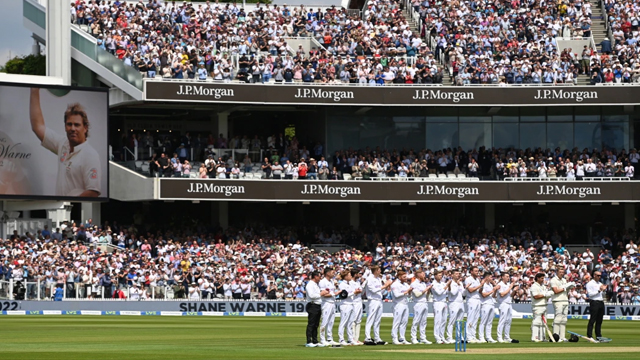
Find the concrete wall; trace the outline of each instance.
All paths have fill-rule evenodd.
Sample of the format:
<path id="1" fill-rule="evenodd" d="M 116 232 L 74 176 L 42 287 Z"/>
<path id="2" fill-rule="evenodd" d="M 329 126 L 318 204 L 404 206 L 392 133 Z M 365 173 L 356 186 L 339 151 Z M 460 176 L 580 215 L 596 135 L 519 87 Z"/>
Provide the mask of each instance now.
<path id="1" fill-rule="evenodd" d="M 156 189 L 156 183 L 157 179 L 152 178 L 148 178 L 137 173 L 120 165 L 110 162 L 109 165 L 109 180 L 110 198 L 121 201 L 134 201 L 153 200 Z"/>

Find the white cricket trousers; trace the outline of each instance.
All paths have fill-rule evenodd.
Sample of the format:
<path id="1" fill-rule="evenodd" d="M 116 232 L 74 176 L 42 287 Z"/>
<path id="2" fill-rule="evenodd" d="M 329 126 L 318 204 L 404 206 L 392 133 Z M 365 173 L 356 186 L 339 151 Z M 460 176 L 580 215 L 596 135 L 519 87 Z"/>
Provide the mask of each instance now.
<path id="1" fill-rule="evenodd" d="M 352 343 L 353 339 L 353 330 L 352 326 L 351 326 L 353 322 L 354 308 L 352 303 L 344 304 L 344 303 L 340 305 L 340 311 L 341 317 L 339 325 L 339 338 L 340 342 L 344 341 L 344 332 L 346 326 L 347 336 L 347 340 Z"/>
<path id="2" fill-rule="evenodd" d="M 482 304 L 481 309 L 481 318 L 479 330 L 479 340 L 488 340 L 492 339 L 492 327 L 494 316 L 494 306 L 492 302 Z"/>
<path id="3" fill-rule="evenodd" d="M 499 321 L 497 329 L 497 336 L 498 340 L 506 340 L 510 339 L 510 329 L 512 321 L 512 307 L 510 303 L 503 303 L 499 305 Z"/>
<path id="4" fill-rule="evenodd" d="M 545 341 L 546 338 L 544 324 L 542 317 L 546 315 L 547 308 L 547 304 L 542 305 L 536 305 L 532 306 L 533 319 L 532 324 L 532 342 L 537 340 L 541 341 Z"/>
<path id="5" fill-rule="evenodd" d="M 453 327 L 456 321 L 464 319 L 464 302 L 450 302 L 449 305 L 449 319 L 447 327 L 447 341 L 454 341 Z"/>
<path id="6" fill-rule="evenodd" d="M 408 323 L 409 313 L 409 309 L 407 304 L 401 303 L 396 303 L 394 306 L 393 322 L 391 335 L 393 341 L 402 341 L 406 340 L 405 338 L 406 328 Z"/>
<path id="7" fill-rule="evenodd" d="M 377 341 L 381 341 L 380 334 L 380 328 L 382 312 L 382 302 L 379 300 L 370 300 L 368 305 L 368 309 L 365 330 L 365 339 L 371 339 Z M 374 338 L 371 337 L 371 329 L 373 326 Z"/>
<path id="8" fill-rule="evenodd" d="M 328 341 L 333 341 L 333 337 L 332 332 L 334 324 L 335 318 L 335 303 L 330 302 L 322 303 L 322 310 L 320 332 L 320 344 Z M 326 331 L 326 337 L 324 336 Z"/>
<path id="9" fill-rule="evenodd" d="M 353 308 L 354 308 L 353 312 L 354 320 L 352 323 L 353 332 L 354 336 L 353 340 L 356 342 L 359 342 L 361 326 L 363 310 L 363 304 L 361 301 L 357 301 L 353 303 Z"/>
<path id="10" fill-rule="evenodd" d="M 414 304 L 413 311 L 414 314 L 413 317 L 411 329 L 411 340 L 418 340 L 417 335 L 419 329 L 420 336 L 419 340 L 426 340 L 426 331 L 428 311 L 428 304 L 425 302 L 419 302 Z M 394 325 L 395 323 L 395 313 L 394 315 Z"/>
<path id="11" fill-rule="evenodd" d="M 445 339 L 445 328 L 447 324 L 447 306 L 446 302 L 440 301 L 434 303 L 434 337 L 437 342 L 444 341 Z"/>
<path id="12" fill-rule="evenodd" d="M 467 302 L 467 316 L 466 333 L 469 340 L 477 340 L 476 328 L 477 328 L 481 307 L 481 303 L 479 299 L 469 299 Z"/>

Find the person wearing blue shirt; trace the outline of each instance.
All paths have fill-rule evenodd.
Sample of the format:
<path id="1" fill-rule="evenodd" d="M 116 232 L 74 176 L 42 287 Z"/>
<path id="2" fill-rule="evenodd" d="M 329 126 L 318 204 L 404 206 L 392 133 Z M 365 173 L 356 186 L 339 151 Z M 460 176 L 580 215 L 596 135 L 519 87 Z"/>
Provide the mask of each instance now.
<path id="1" fill-rule="evenodd" d="M 182 79 L 184 78 L 183 73 L 183 69 L 182 65 L 178 64 L 173 70 L 174 78 L 178 79 Z"/>
<path id="2" fill-rule="evenodd" d="M 375 76 L 375 79 L 377 86 L 384 86 L 384 79 L 382 74 L 379 70 L 378 72 Z"/>
<path id="3" fill-rule="evenodd" d="M 198 79 L 203 81 L 206 80 L 208 74 L 207 70 L 206 70 L 203 62 L 201 62 L 197 71 L 198 77 Z"/>
<path id="4" fill-rule="evenodd" d="M 43 238 L 47 238 L 46 237 L 51 235 L 50 231 L 48 229 L 48 225 L 45 225 L 44 228 L 41 233 Z"/>

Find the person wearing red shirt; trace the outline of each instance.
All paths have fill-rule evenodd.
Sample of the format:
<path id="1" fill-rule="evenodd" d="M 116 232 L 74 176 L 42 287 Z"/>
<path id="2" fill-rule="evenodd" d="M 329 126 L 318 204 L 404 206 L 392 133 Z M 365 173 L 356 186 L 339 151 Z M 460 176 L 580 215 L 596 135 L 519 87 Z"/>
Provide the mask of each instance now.
<path id="1" fill-rule="evenodd" d="M 305 163 L 305 159 L 303 158 L 298 165 L 298 178 L 301 179 L 306 179 L 307 174 L 308 170 L 307 164 Z"/>

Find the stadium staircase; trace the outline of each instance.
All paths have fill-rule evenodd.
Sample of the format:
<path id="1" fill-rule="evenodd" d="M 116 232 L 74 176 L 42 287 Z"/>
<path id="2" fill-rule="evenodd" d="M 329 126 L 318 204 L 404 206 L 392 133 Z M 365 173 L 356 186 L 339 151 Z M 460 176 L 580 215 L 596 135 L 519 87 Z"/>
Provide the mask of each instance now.
<path id="1" fill-rule="evenodd" d="M 600 6 L 600 2 L 596 0 L 588 0 L 591 4 L 592 14 L 592 34 L 594 41 L 597 47 L 605 38 L 608 38 L 608 31 L 606 27 L 606 22 L 604 10 Z"/>
<path id="2" fill-rule="evenodd" d="M 604 11 L 600 6 L 600 2 L 597 0 L 588 0 L 591 5 L 592 13 L 592 28 L 591 26 L 593 40 L 596 45 L 596 51 L 601 52 L 597 49 L 599 45 L 604 39 L 609 37 L 607 28 L 606 27 L 606 21 Z M 580 86 L 590 85 L 590 75 L 579 75 L 577 85 Z M 577 51 L 582 51 L 582 49 L 578 49 Z M 578 56 L 581 56 L 581 53 L 578 53 Z"/>
<path id="3" fill-rule="evenodd" d="M 417 23 L 412 19 L 412 14 L 410 13 L 414 10 L 410 7 L 405 6 L 403 9 L 403 13 L 405 17 L 409 23 L 412 32 L 420 34 L 419 28 Z M 454 86 L 448 74 L 448 69 L 444 68 L 443 70 L 444 74 L 443 81 L 443 86 Z M 428 39 L 423 37 L 423 39 L 428 45 L 431 49 L 431 41 Z M 434 48 L 430 50 L 435 50 Z"/>

